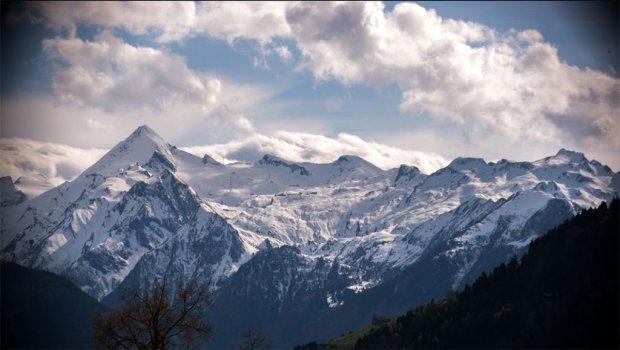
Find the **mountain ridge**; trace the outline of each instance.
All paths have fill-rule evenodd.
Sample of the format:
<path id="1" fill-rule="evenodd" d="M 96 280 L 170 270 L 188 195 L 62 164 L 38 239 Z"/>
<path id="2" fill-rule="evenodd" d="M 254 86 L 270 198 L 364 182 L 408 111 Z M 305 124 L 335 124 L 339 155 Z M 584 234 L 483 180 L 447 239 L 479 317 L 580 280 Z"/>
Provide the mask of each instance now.
<path id="1" fill-rule="evenodd" d="M 315 320 L 347 308 L 354 299 L 405 271 L 436 261 L 442 264 L 441 284 L 431 292 L 412 289 L 421 302 L 449 288 L 458 289 L 473 275 L 496 265 L 515 254 L 520 254 L 531 240 L 547 232 L 545 222 L 557 222 L 614 197 L 617 173 L 577 152 L 561 150 L 555 155 L 533 162 L 487 162 L 480 158 L 457 158 L 447 166 L 427 176 L 411 165 L 385 171 L 356 156 L 344 156 L 325 164 L 291 162 L 269 155 L 254 163 L 221 164 L 209 156 L 198 157 L 171 146 L 147 126 L 142 126 L 72 181 L 25 202 L 6 207 L 0 237 L 0 259 L 63 274 L 100 301 L 125 284 L 146 288 L 165 271 L 160 266 L 174 257 L 173 275 L 180 279 L 212 280 L 215 288 L 234 295 L 229 282 L 250 271 L 241 268 L 258 256 L 297 270 L 301 292 L 312 293 L 316 312 L 302 311 Z M 260 280 L 253 284 L 255 293 L 270 293 L 282 300 L 294 298 L 293 290 L 279 288 L 282 280 L 261 291 Z M 291 311 L 290 307 L 270 310 L 267 319 L 275 320 Z M 227 308 L 243 310 L 243 301 L 227 300 Z M 272 329 L 274 339 L 299 336 L 295 331 L 277 335 Z M 283 246 L 295 248 L 287 255 L 277 254 Z M 234 334 L 236 325 L 230 325 L 225 333 Z M 262 274 L 249 274 L 249 280 Z M 395 303 L 394 312 L 403 306 Z M 330 275 L 316 271 L 332 271 Z"/>
<path id="2" fill-rule="evenodd" d="M 618 257 L 619 201 L 617 197 L 608 204 L 604 203 L 596 209 L 586 210 L 559 225 L 531 243 L 526 254 L 520 259 L 513 257 L 509 263 L 498 266 L 488 275 L 484 273 L 462 291 L 450 293 L 442 299 L 411 310 L 390 322 L 375 326 L 357 338 L 353 348 L 491 348 L 618 348 Z"/>

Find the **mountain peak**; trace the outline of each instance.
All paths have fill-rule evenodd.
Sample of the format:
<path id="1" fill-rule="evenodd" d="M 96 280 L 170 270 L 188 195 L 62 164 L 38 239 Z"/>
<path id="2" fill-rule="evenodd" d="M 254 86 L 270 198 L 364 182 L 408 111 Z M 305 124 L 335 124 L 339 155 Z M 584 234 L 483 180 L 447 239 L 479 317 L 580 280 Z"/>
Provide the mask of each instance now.
<path id="1" fill-rule="evenodd" d="M 350 155 L 343 155 L 339 157 L 334 163 L 339 164 L 356 161 L 362 161 L 366 162 L 361 157 Z"/>
<path id="2" fill-rule="evenodd" d="M 333 165 L 358 167 L 368 165 L 372 167 L 376 167 L 374 165 L 363 158 L 358 156 L 352 155 L 341 155 L 338 159 L 331 163 Z"/>
<path id="3" fill-rule="evenodd" d="M 170 150 L 171 146 L 152 129 L 146 125 L 142 125 L 132 132 L 127 138 L 116 145 L 98 161 L 83 173 L 86 174 L 97 172 L 105 172 L 109 171 L 114 172 L 126 168 L 132 163 L 145 164 L 150 161 L 154 153 L 157 152 L 167 159 L 173 159 Z"/>
<path id="4" fill-rule="evenodd" d="M 562 148 L 554 155 L 546 157 L 538 161 L 534 162 L 534 164 L 549 166 L 563 166 L 567 165 L 576 166 L 582 166 L 588 169 L 584 170 L 592 171 L 589 166 L 588 161 L 583 153 L 569 150 Z"/>
<path id="5" fill-rule="evenodd" d="M 463 157 L 457 157 L 447 166 L 456 170 L 472 170 L 489 165 L 481 158 Z"/>
<path id="6" fill-rule="evenodd" d="M 124 142 L 130 141 L 138 139 L 146 139 L 150 140 L 155 143 L 160 144 L 166 144 L 163 138 L 159 135 L 151 128 L 147 125 L 141 125 L 133 131 L 130 135 Z"/>
<path id="7" fill-rule="evenodd" d="M 304 167 L 294 163 L 286 161 L 278 157 L 269 154 L 265 154 L 257 163 L 259 165 L 266 165 L 278 167 L 284 167 L 289 169 L 293 173 L 297 173 L 300 175 L 309 176 L 310 174 Z"/>
<path id="8" fill-rule="evenodd" d="M 223 164 L 219 162 L 212 157 L 205 153 L 202 159 L 203 164 L 207 164 L 219 166 L 222 166 Z"/>
<path id="9" fill-rule="evenodd" d="M 394 180 L 394 183 L 398 183 L 400 179 L 402 183 L 404 181 L 409 181 L 423 176 L 420 171 L 416 166 L 411 166 L 403 164 L 399 166 L 399 168 L 396 176 Z"/>
<path id="10" fill-rule="evenodd" d="M 464 164 L 471 163 L 486 164 L 486 163 L 483 158 L 467 157 L 458 157 L 454 159 L 450 164 Z"/>
<path id="11" fill-rule="evenodd" d="M 142 125 L 136 128 L 132 134 L 139 134 L 145 132 L 145 133 L 149 133 L 156 134 L 154 130 L 147 125 L 145 124 Z"/>
<path id="12" fill-rule="evenodd" d="M 585 158 L 584 154 L 583 153 L 565 149 L 566 148 L 561 148 L 556 154 L 556 156 L 565 156 L 570 158 L 571 159 L 580 159 Z"/>
<path id="13" fill-rule="evenodd" d="M 345 171 L 348 172 L 352 171 L 359 174 L 376 175 L 384 172 L 373 164 L 362 158 L 358 156 L 352 155 L 342 155 L 336 160 L 329 164 L 335 167 L 337 166 L 341 172 Z"/>
<path id="14" fill-rule="evenodd" d="M 285 163 L 289 164 L 291 163 L 281 158 L 274 155 L 269 154 L 265 154 L 258 162 L 261 164 L 279 163 Z"/>

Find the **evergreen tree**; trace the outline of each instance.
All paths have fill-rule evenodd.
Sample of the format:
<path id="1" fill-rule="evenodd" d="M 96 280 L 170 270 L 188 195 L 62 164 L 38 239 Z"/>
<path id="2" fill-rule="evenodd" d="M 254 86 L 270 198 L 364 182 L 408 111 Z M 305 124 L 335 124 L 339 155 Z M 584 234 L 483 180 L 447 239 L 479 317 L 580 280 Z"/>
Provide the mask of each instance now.
<path id="1" fill-rule="evenodd" d="M 483 273 L 473 284 L 456 293 L 449 293 L 444 299 L 421 306 L 396 319 L 396 321 L 373 330 L 356 342 L 356 348 L 541 348 L 619 348 L 619 259 L 620 211 L 619 199 L 614 199 L 608 207 L 604 202 L 598 209 L 586 210 L 533 242 L 520 262 L 514 256 L 508 264 L 501 264 L 489 275 Z"/>

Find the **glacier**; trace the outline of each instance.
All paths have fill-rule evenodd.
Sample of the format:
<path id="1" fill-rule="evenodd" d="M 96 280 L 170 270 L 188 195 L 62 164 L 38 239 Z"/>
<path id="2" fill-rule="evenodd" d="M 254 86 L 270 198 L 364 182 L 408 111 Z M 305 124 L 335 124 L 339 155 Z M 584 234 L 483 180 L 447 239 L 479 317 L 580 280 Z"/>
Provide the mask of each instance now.
<path id="1" fill-rule="evenodd" d="M 76 178 L 27 201 L 4 177 L 0 237 L 0 259 L 29 267 L 47 270 L 66 276 L 87 293 L 100 300 L 111 301 L 122 288 L 149 287 L 167 272 L 183 280 L 196 279 L 210 283 L 223 294 L 217 298 L 215 314 L 226 320 L 225 311 L 254 307 L 257 319 L 268 323 L 305 303 L 313 309 L 315 319 L 345 310 L 368 291 L 397 287 L 399 276 L 426 266 L 441 266 L 436 273 L 442 288 L 459 289 L 482 272 L 523 252 L 529 242 L 582 209 L 593 207 L 618 195 L 620 174 L 581 153 L 562 149 L 557 154 L 532 162 L 501 160 L 493 163 L 477 158 L 458 158 L 432 174 L 423 174 L 416 166 L 406 165 L 385 171 L 357 156 L 342 155 L 329 164 L 295 163 L 268 154 L 253 163 L 221 164 L 208 155 L 198 157 L 169 144 L 147 126 L 141 126 Z M 426 288 L 413 282 L 411 290 Z M 251 299 L 262 306 L 247 306 Z M 274 339 L 285 337 L 272 332 Z"/>

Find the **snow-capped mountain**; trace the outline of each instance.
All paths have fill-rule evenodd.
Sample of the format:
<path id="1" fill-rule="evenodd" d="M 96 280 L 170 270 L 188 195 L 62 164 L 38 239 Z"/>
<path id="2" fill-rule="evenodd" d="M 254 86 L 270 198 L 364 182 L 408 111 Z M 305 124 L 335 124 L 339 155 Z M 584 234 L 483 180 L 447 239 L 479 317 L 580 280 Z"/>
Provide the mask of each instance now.
<path id="1" fill-rule="evenodd" d="M 408 165 L 385 171 L 358 157 L 345 155 L 328 164 L 294 163 L 268 154 L 254 163 L 221 164 L 209 156 L 197 157 L 168 144 L 147 126 L 142 126 L 72 181 L 25 202 L 7 202 L 3 209 L 0 245 L 2 259 L 63 274 L 92 296 L 102 300 L 124 286 L 147 286 L 167 272 L 179 278 L 209 280 L 222 291 L 216 302 L 216 312 L 226 321 L 225 310 L 242 310 L 276 326 L 285 324 L 293 309 L 312 323 L 348 308 L 362 295 L 397 285 L 406 273 L 414 277 L 422 267 L 439 266 L 433 279 L 443 281 L 435 290 L 413 282 L 400 288 L 429 299 L 449 288 L 459 288 L 479 274 L 516 254 L 520 254 L 530 241 L 578 211 L 601 204 L 619 193 L 620 175 L 595 160 L 588 160 L 583 154 L 565 150 L 536 162 L 486 161 L 475 158 L 459 158 L 429 176 Z M 274 339 L 296 339 L 294 327 L 287 332 L 271 333 Z M 235 320 L 229 317 L 220 334 L 235 334 Z M 429 278 L 416 277 L 421 284 Z"/>
<path id="2" fill-rule="evenodd" d="M 237 234 L 235 230 L 175 174 L 175 163 L 189 154 L 181 153 L 177 160 L 172 153 L 181 152 L 167 144 L 148 127 L 141 127 L 107 153 L 102 159 L 86 170 L 77 178 L 18 206 L 6 208 L 5 223 L 2 229 L 2 258 L 26 266 L 50 270 L 67 276 L 86 292 L 99 299 L 111 293 L 143 259 L 152 258 L 164 253 L 169 244 L 182 237 L 190 235 L 193 245 L 199 240 L 197 236 L 201 234 L 210 239 L 221 233 Z M 230 250 L 220 250 L 212 254 L 223 254 L 203 263 L 208 265 L 205 271 L 216 281 L 234 271 L 241 256 L 252 248 L 233 236 L 228 243 L 238 243 Z M 184 271 L 184 278 L 194 278 L 196 271 Z M 189 160 L 201 162 L 199 158 L 192 156 Z M 198 257 L 205 254 L 194 249 Z"/>

